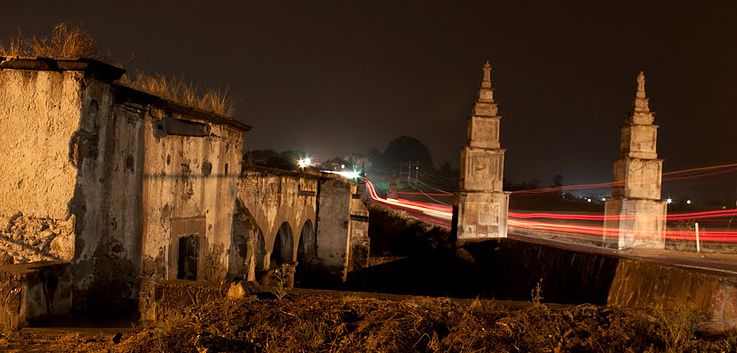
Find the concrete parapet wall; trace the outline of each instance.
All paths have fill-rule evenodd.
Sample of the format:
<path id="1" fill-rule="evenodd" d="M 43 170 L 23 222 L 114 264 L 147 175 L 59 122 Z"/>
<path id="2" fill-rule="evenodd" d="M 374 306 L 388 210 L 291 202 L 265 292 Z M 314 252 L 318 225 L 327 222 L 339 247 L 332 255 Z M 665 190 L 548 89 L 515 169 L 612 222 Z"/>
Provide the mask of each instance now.
<path id="1" fill-rule="evenodd" d="M 640 308 L 651 309 L 661 305 L 663 309 L 701 313 L 706 315 L 710 321 L 710 326 L 719 331 L 737 328 L 737 278 L 642 261 L 627 259 L 621 259 L 618 264 L 615 276 L 609 293 L 608 304 L 617 307 Z"/>

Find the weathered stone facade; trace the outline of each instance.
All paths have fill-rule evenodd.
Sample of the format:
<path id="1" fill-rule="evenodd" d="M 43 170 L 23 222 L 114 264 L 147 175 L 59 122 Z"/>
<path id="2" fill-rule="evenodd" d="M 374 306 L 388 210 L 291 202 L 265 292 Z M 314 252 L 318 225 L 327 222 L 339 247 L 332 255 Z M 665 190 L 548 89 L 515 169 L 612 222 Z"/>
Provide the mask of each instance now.
<path id="1" fill-rule="evenodd" d="M 343 198 L 350 204 L 353 184 L 326 174 L 246 170 L 242 167 L 244 134 L 250 127 L 238 121 L 165 100 L 115 83 L 124 70 L 92 60 L 0 59 L 0 162 L 0 263 L 14 267 L 45 261 L 68 262 L 69 294 L 65 310 L 101 314 L 147 312 L 155 298 L 156 282 L 171 281 L 220 283 L 230 280 L 257 279 L 258 272 L 272 271 L 271 260 L 294 268 L 298 262 L 329 263 L 334 256 L 350 259 L 350 248 L 344 246 L 338 256 L 325 249 L 320 253 L 321 242 L 350 242 L 350 232 L 332 227 L 328 219 L 350 219 L 352 208 L 324 210 L 324 226 L 317 222 L 319 183 L 339 183 L 343 192 L 323 195 L 326 205 Z M 30 276 L 0 278 L 1 285 L 32 280 Z M 13 322 L 26 322 L 19 311 Z"/>
<path id="2" fill-rule="evenodd" d="M 657 132 L 658 126 L 653 124 L 654 114 L 649 108 L 649 101 L 645 92 L 645 77 L 641 71 L 637 78 L 638 84 L 633 113 L 626 120 L 621 132 L 620 156 L 613 164 L 614 181 L 612 197 L 605 201 L 604 243 L 609 246 L 620 248 L 665 248 L 665 228 L 667 205 L 661 198 L 662 174 L 662 160 L 657 158 Z"/>
<path id="3" fill-rule="evenodd" d="M 491 82 L 491 64 L 487 61 L 483 68 L 483 77 L 476 104 L 468 121 L 468 143 L 461 151 L 461 164 L 460 186 L 454 197 L 453 231 L 459 241 L 506 237 L 509 193 L 502 192 L 505 149 L 500 148 L 499 136 L 501 116 L 498 115 L 498 107 L 494 100 Z"/>

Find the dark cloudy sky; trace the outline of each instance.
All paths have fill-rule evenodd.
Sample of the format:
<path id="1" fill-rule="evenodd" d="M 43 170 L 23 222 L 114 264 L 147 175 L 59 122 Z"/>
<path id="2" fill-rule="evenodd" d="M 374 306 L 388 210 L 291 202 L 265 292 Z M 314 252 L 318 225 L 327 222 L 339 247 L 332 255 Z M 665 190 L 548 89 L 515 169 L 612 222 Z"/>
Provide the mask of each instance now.
<path id="1" fill-rule="evenodd" d="M 28 33 L 45 31 L 58 21 L 80 21 L 97 36 L 100 46 L 120 59 L 128 60 L 127 69 L 183 75 L 205 86 L 227 86 L 239 99 L 238 118 L 254 126 L 246 148 L 301 149 L 323 158 L 385 146 L 393 136 L 414 135 L 429 145 L 437 166 L 447 160 L 457 166 L 458 151 L 465 141 L 466 121 L 480 78 L 482 61 L 490 57 L 494 65 L 494 85 L 502 116 L 502 143 L 507 149 L 507 177 L 516 180 L 541 179 L 545 184 L 557 173 L 563 174 L 565 183 L 609 180 L 619 140 L 619 128 L 634 96 L 636 72 L 644 68 L 657 124 L 661 125 L 659 149 L 667 170 L 737 161 L 737 2 L 733 1 L 417 1 L 140 1 L 23 1 L 4 2 L 0 15 L 0 33 L 12 33 L 18 25 Z"/>

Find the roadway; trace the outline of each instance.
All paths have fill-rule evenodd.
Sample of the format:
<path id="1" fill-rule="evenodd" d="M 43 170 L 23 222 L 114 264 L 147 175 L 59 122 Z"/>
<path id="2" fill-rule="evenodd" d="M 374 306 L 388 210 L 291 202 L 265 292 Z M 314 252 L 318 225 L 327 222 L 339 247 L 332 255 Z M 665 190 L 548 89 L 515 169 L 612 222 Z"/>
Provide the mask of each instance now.
<path id="1" fill-rule="evenodd" d="M 670 250 L 640 249 L 625 249 L 619 250 L 600 246 L 589 243 L 585 243 L 567 240 L 563 237 L 557 239 L 544 236 L 534 236 L 527 230 L 518 230 L 511 228 L 508 234 L 508 238 L 517 241 L 542 245 L 555 248 L 583 253 L 604 254 L 623 258 L 641 260 L 696 270 L 722 276 L 728 276 L 737 278 L 737 254 L 709 253 L 700 253 Z"/>
<path id="2" fill-rule="evenodd" d="M 673 250 L 637 249 L 627 249 L 619 250 L 598 245 L 602 236 L 594 236 L 597 229 L 587 230 L 588 226 L 584 227 L 584 232 L 580 232 L 581 225 L 570 226 L 573 231 L 567 233 L 563 227 L 548 227 L 544 228 L 532 227 L 530 222 L 510 217 L 510 224 L 508 228 L 508 238 L 517 241 L 542 245 L 577 252 L 603 254 L 624 258 L 642 260 L 726 276 L 737 278 L 737 254 L 714 253 L 704 252 L 699 253 Z M 450 230 L 452 211 L 450 206 L 403 199 L 393 199 L 383 198 L 379 196 L 371 183 L 367 180 L 367 192 L 371 202 L 397 210 L 401 210 L 418 219 Z"/>

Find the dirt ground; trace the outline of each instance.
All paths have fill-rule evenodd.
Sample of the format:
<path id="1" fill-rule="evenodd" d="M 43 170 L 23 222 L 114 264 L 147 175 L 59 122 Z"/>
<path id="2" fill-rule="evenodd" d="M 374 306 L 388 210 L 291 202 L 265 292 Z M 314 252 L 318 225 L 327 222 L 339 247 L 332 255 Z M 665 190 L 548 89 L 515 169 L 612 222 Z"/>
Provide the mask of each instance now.
<path id="1" fill-rule="evenodd" d="M 215 301 L 203 306 L 171 312 L 167 318 L 150 327 L 132 329 L 116 337 L 113 332 L 98 332 L 28 331 L 0 336 L 0 351 L 7 352 L 313 352 L 737 352 L 737 334 L 705 337 L 695 333 L 695 316 L 687 312 L 667 313 L 657 310 L 651 312 L 625 311 L 589 305 L 549 307 L 544 304 L 511 305 L 492 301 L 456 301 L 445 298 L 408 297 L 395 299 L 291 293 L 280 299 L 261 299 L 250 297 L 244 299 Z"/>

